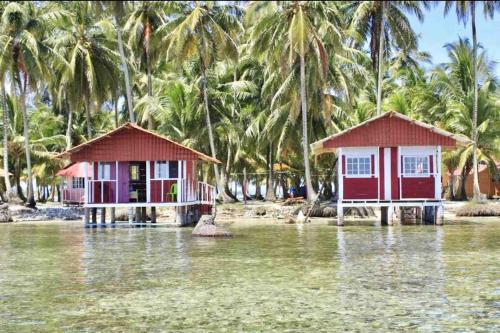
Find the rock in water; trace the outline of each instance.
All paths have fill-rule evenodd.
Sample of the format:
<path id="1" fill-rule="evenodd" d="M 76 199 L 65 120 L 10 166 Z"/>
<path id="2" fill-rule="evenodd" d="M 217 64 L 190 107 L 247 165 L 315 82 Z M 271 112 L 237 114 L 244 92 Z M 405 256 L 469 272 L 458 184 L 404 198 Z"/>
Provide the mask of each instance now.
<path id="1" fill-rule="evenodd" d="M 0 205 L 0 223 L 8 222 L 12 222 L 13 221 L 10 214 L 8 204 L 4 204 Z"/>
<path id="2" fill-rule="evenodd" d="M 197 224 L 192 233 L 193 236 L 208 237 L 230 237 L 231 233 L 223 228 L 215 224 L 214 216 L 209 215 L 203 215 Z"/>

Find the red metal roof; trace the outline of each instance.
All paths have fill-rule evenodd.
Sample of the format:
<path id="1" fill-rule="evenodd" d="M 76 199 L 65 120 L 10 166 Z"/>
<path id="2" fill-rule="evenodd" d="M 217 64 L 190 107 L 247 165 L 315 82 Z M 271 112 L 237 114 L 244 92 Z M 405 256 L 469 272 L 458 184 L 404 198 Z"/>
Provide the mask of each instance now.
<path id="1" fill-rule="evenodd" d="M 440 145 L 446 147 L 453 147 L 460 143 L 470 143 L 471 141 L 465 137 L 459 136 L 425 123 L 410 118 L 396 112 L 387 112 L 346 130 L 316 142 L 311 145 L 314 154 L 320 154 L 325 152 L 332 151 L 339 147 L 361 147 L 374 146 L 385 147 L 408 146 L 431 146 Z"/>
<path id="2" fill-rule="evenodd" d="M 173 141 L 156 133 L 144 129 L 132 123 L 126 123 L 116 129 L 71 149 L 61 154 L 63 156 L 70 156 L 71 162 L 98 161 L 145 161 L 149 160 L 153 161 L 158 160 L 202 160 L 214 163 L 221 163 L 216 159 L 202 153 Z"/>
<path id="3" fill-rule="evenodd" d="M 61 170 L 56 174 L 56 176 L 75 177 L 83 177 L 85 176 L 84 169 L 85 164 L 80 162 L 76 163 L 73 163 Z M 89 173 L 90 175 L 90 171 L 89 170 Z M 90 170 L 90 166 L 89 169 Z"/>

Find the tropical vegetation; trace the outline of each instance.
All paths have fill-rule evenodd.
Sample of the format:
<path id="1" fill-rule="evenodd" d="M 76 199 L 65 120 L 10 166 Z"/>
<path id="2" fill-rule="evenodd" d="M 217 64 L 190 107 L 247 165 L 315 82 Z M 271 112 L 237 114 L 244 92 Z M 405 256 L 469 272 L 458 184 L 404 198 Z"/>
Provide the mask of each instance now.
<path id="1" fill-rule="evenodd" d="M 424 21 L 426 11 L 434 4 L 429 1 L 340 1 L 270 1 L 230 2 L 192 1 L 160 2 L 154 1 L 36 2 L 0 2 L 0 54 L 3 176 L 0 189 L 3 201 L 19 198 L 33 207 L 37 201 L 56 200 L 59 181 L 55 175 L 66 163 L 58 154 L 126 122 L 134 122 L 217 158 L 223 164 L 204 170 L 203 177 L 216 181 L 221 201 L 235 201 L 238 197 L 229 184 L 243 181 L 244 175 L 255 184 L 266 184 L 265 194 L 260 192 L 260 185 L 249 196 L 275 199 L 279 187 L 285 194 L 290 186 L 307 188 L 307 198 L 334 195 L 332 188 L 334 157 L 326 155 L 314 158 L 308 149 L 311 142 L 347 128 L 383 112 L 393 110 L 469 137 L 473 144 L 444 154 L 443 164 L 450 173 L 461 171 L 463 184 L 471 171 L 474 179 L 474 197 L 478 200 L 477 163 L 488 163 L 493 171 L 500 155 L 500 95 L 493 62 L 489 61 L 476 26 L 477 14 L 492 18 L 499 7 L 498 1 L 445 1 L 443 16 L 454 10 L 460 22 L 471 25 L 473 40 L 461 38 L 446 45 L 448 62 L 433 65 L 431 56 L 418 48 L 418 37 L 410 23 L 410 15 Z M 465 198 L 463 185 L 458 193 L 449 193 L 452 198 Z M 320 194 L 320 184 L 326 185 Z"/>

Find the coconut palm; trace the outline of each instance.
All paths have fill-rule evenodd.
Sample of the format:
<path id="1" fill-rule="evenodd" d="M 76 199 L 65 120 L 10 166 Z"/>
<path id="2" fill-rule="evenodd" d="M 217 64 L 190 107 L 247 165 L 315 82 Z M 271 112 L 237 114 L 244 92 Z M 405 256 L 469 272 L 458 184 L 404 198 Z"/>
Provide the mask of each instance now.
<path id="1" fill-rule="evenodd" d="M 275 62 L 277 68 L 282 64 L 287 64 L 288 74 L 284 81 L 290 83 L 294 76 L 299 78 L 300 86 L 299 92 L 300 105 L 293 105 L 295 110 L 300 110 L 302 121 L 302 149 L 308 200 L 312 200 L 316 196 L 312 184 L 311 171 L 309 159 L 309 147 L 307 117 L 308 119 L 308 98 L 306 88 L 306 63 L 316 62 L 319 69 L 318 73 L 325 78 L 328 72 L 328 55 L 323 42 L 323 33 L 328 34 L 333 38 L 340 40 L 341 34 L 338 28 L 338 13 L 336 5 L 321 1 L 310 2 L 298 1 L 263 4 L 259 2 L 252 2 L 249 6 L 247 15 L 258 15 L 258 19 L 252 29 L 252 52 L 256 55 Z"/>
<path id="2" fill-rule="evenodd" d="M 87 139 L 91 139 L 93 135 L 91 119 L 92 109 L 101 105 L 110 92 L 116 95 L 118 83 L 116 79 L 119 75 L 119 56 L 114 50 L 116 46 L 112 24 L 107 20 L 96 21 L 90 2 L 75 2 L 68 4 L 73 14 L 70 18 L 69 29 L 66 25 L 58 28 L 48 40 L 62 60 L 58 59 L 59 68 L 55 67 L 62 72 L 61 79 L 61 86 L 66 88 L 70 92 L 68 97 L 74 109 L 79 109 L 83 103 L 86 113 Z"/>
<path id="3" fill-rule="evenodd" d="M 23 3 L 11 2 L 4 9 L 2 16 L 2 32 L 6 35 L 2 47 L 2 60 L 10 57 L 9 65 L 2 62 L 0 68 L 9 68 L 11 80 L 11 88 L 18 93 L 18 104 L 23 117 L 23 132 L 28 178 L 28 191 L 27 200 L 29 206 L 35 207 L 32 171 L 32 167 L 29 138 L 29 119 L 26 102 L 30 87 L 36 88 L 37 81 L 43 76 L 45 71 L 43 57 L 48 50 L 42 42 L 44 38 L 45 29 L 65 14 L 60 9 L 49 6 L 42 7 L 29 2 Z"/>
<path id="4" fill-rule="evenodd" d="M 153 88 L 152 67 L 157 57 L 160 45 L 159 43 L 160 37 L 158 30 L 165 22 L 164 2 L 154 1 L 141 1 L 130 14 L 123 29 L 128 32 L 129 38 L 128 42 L 129 46 L 137 55 L 138 67 L 146 72 L 147 80 L 147 96 L 153 96 Z M 152 115 L 146 114 L 142 122 L 147 122 L 148 128 L 151 129 L 155 128 Z"/>
<path id="5" fill-rule="evenodd" d="M 472 52 L 473 54 L 473 66 L 472 70 L 473 84 L 473 101 L 472 124 L 472 140 L 474 141 L 473 150 L 473 186 L 474 200 L 480 200 L 480 194 L 478 170 L 477 138 L 477 124 L 478 102 L 478 90 L 477 67 L 477 52 L 478 46 L 477 42 L 476 21 L 476 8 L 479 2 L 473 1 L 445 1 L 444 11 L 446 16 L 454 5 L 457 17 L 459 21 L 463 22 L 464 26 L 466 25 L 470 16 L 473 42 Z M 500 3 L 497 1 L 483 1 L 483 12 L 486 18 L 487 17 L 493 18 L 494 12 L 500 8 Z"/>
<path id="6" fill-rule="evenodd" d="M 205 111 L 205 118 L 212 158 L 217 158 L 215 143 L 210 113 L 207 72 L 216 60 L 233 60 L 237 58 L 237 48 L 229 33 L 233 30 L 241 28 L 238 19 L 239 7 L 232 5 L 198 1 L 194 3 L 190 2 L 169 2 L 167 7 L 171 20 L 161 29 L 167 33 L 165 38 L 167 59 L 177 60 L 196 59 L 200 67 L 201 77 L 201 89 Z M 218 165 L 214 163 L 214 168 L 219 194 L 223 194 L 223 186 L 221 182 Z"/>
<path id="7" fill-rule="evenodd" d="M 416 49 L 417 43 L 417 37 L 410 24 L 405 12 L 413 14 L 421 21 L 423 21 L 423 16 L 422 7 L 429 7 L 429 1 L 354 1 L 347 4 L 344 8 L 347 17 L 350 22 L 351 29 L 357 32 L 361 38 L 359 42 L 362 44 L 367 40 L 369 40 L 373 71 L 377 73 L 377 114 L 381 114 L 382 98 L 382 86 L 384 54 L 389 55 L 391 44 L 403 50 L 409 50 Z"/>

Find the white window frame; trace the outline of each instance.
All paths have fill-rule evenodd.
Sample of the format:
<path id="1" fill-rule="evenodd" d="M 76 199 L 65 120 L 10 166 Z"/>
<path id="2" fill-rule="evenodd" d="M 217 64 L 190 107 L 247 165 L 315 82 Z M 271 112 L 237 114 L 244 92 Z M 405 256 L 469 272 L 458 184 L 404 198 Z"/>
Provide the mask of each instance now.
<path id="1" fill-rule="evenodd" d="M 72 189 L 83 189 L 85 185 L 85 178 L 83 177 L 72 177 L 72 181 L 71 186 Z M 75 186 L 76 185 L 78 186 Z"/>
<path id="2" fill-rule="evenodd" d="M 345 155 L 345 159 L 346 163 L 345 167 L 344 174 L 347 178 L 371 178 L 375 174 L 371 172 L 373 168 L 371 155 Z M 360 159 L 368 159 L 368 163 L 369 167 L 368 173 L 359 174 Z M 358 172 L 357 174 L 350 174 L 349 171 L 349 160 L 351 159 L 357 159 L 356 163 Z"/>
<path id="3" fill-rule="evenodd" d="M 171 161 L 166 160 L 163 160 L 159 161 L 155 161 L 154 168 L 154 180 L 165 180 L 178 179 L 177 174 L 176 177 L 169 177 L 170 169 L 170 163 Z M 164 178 L 161 174 L 158 174 L 160 165 L 165 165 L 166 170 L 166 174 Z M 178 165 L 178 169 L 180 166 L 180 161 L 177 161 Z"/>
<path id="4" fill-rule="evenodd" d="M 411 155 L 402 155 L 403 159 L 401 167 L 402 169 L 402 175 L 403 177 L 412 178 L 424 178 L 429 177 L 433 174 L 430 171 L 430 159 L 428 155 L 418 154 L 413 154 Z M 414 158 L 415 160 L 415 172 L 412 173 L 408 172 L 406 166 L 406 159 L 408 158 Z M 418 163 L 418 159 L 424 159 L 426 160 L 427 170 L 423 170 L 426 172 L 418 173 L 416 171 L 416 170 Z"/>
<path id="5" fill-rule="evenodd" d="M 111 180 L 111 162 L 99 162 L 98 165 L 98 180 Z"/>

